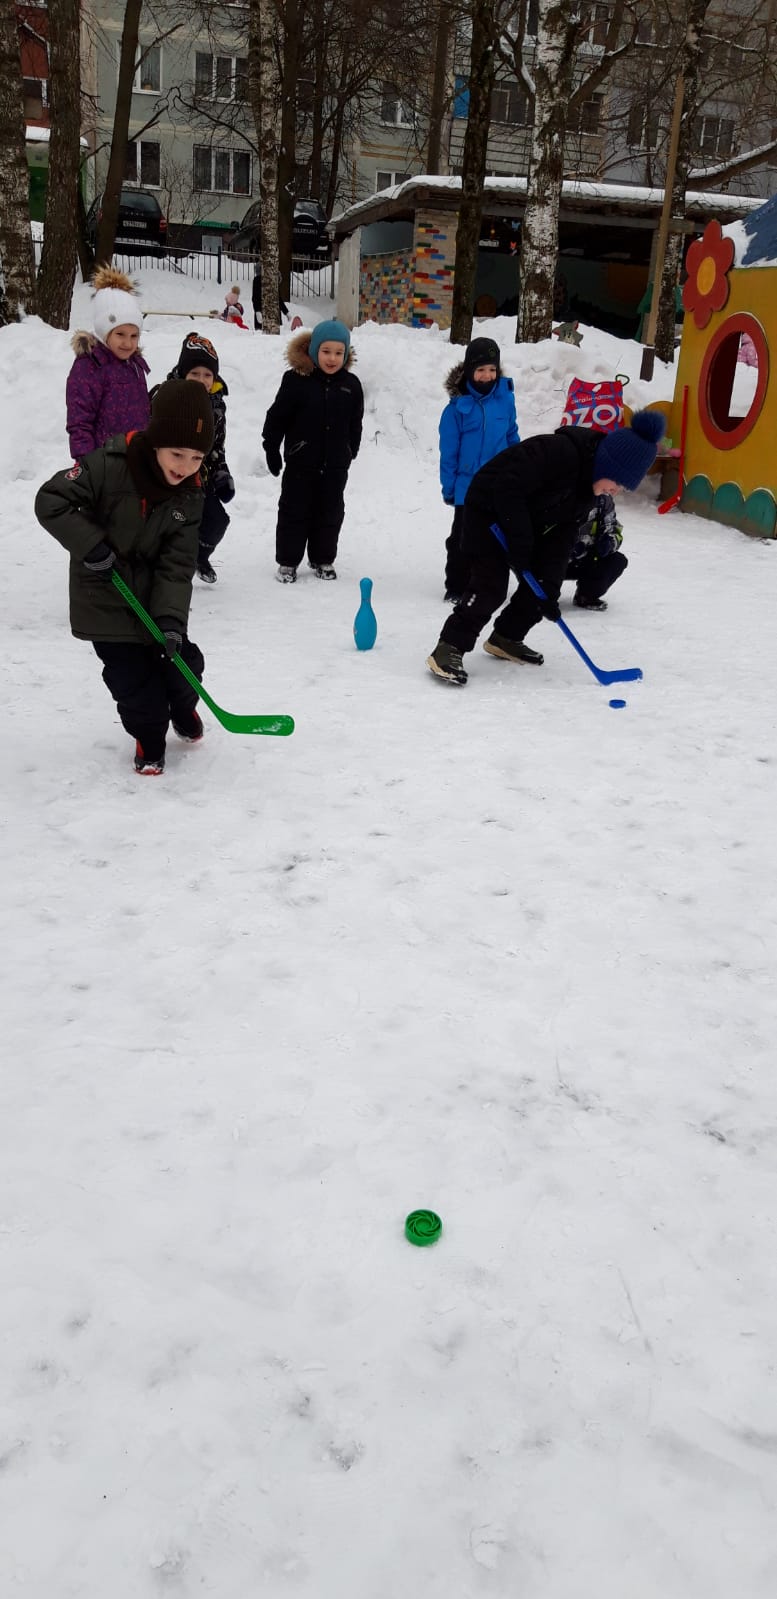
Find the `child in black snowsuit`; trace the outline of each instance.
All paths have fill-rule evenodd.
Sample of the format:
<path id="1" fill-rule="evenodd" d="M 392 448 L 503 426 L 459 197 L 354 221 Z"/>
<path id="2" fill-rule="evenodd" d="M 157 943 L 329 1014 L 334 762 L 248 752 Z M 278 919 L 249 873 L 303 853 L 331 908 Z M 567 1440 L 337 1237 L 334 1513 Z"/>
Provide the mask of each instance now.
<path id="1" fill-rule="evenodd" d="M 214 425 L 214 440 L 203 466 L 203 482 L 205 498 L 200 534 L 197 563 L 197 574 L 204 583 L 216 584 L 217 574 L 211 563 L 213 552 L 222 540 L 231 520 L 224 508 L 235 496 L 235 485 L 225 457 L 226 417 L 225 396 L 229 393 L 225 379 L 220 377 L 218 355 L 211 341 L 199 333 L 193 332 L 186 336 L 175 368 L 168 374 L 168 378 L 199 382 L 209 393 Z"/>
<path id="2" fill-rule="evenodd" d="M 161 384 L 153 398 L 150 422 L 145 430 L 115 437 L 48 481 L 38 492 L 34 508 L 41 525 L 70 553 L 70 622 L 74 637 L 90 641 L 103 666 L 103 678 L 116 703 L 124 727 L 136 741 L 134 769 L 141 775 L 160 775 L 164 769 L 166 737 L 170 721 L 179 737 L 194 744 L 203 737 L 203 724 L 196 709 L 197 694 L 172 662 L 177 651 L 199 679 L 205 664 L 198 646 L 186 636 L 202 504 L 198 472 L 213 442 L 213 421 L 209 400 L 200 385 L 178 381 Z M 156 642 L 111 581 L 114 568 L 140 600 L 166 638 L 164 646 Z"/>
<path id="3" fill-rule="evenodd" d="M 580 608 L 599 611 L 607 610 L 607 602 L 602 598 L 627 568 L 628 560 L 621 550 L 623 535 L 621 524 L 617 520 L 612 494 L 602 494 L 596 499 L 593 511 L 578 532 L 564 580 L 575 580 L 577 584 L 572 604 Z"/>
<path id="4" fill-rule="evenodd" d="M 630 426 L 607 433 L 580 427 L 561 427 L 552 435 L 538 435 L 501 452 L 477 472 L 466 495 L 462 548 L 471 561 L 468 588 L 443 626 L 439 642 L 426 662 L 432 673 L 460 686 L 468 681 L 461 657 L 475 645 L 478 635 L 506 597 L 511 571 L 519 577 L 519 586 L 496 620 L 496 626 L 483 648 L 501 660 L 541 665 L 544 657 L 524 644 L 525 636 L 542 616 L 555 622 L 560 616 L 558 597 L 578 531 L 600 494 L 617 494 L 621 488 L 635 490 L 655 459 L 665 420 L 656 412 L 642 411 L 634 414 Z M 541 603 L 520 574 L 527 569 L 541 582 L 548 599 Z"/>
<path id="5" fill-rule="evenodd" d="M 276 532 L 277 581 L 293 584 L 307 545 L 308 564 L 318 577 L 329 581 L 337 577 L 334 565 L 344 513 L 344 490 L 351 462 L 356 458 L 361 440 L 363 416 L 363 394 L 360 382 L 350 369 L 353 357 L 348 329 L 336 319 L 320 322 L 312 332 L 302 331 L 290 341 L 285 355 L 291 370 L 284 375 L 277 395 L 265 418 L 262 440 L 269 469 L 274 477 L 282 472 L 281 444 L 285 441 L 285 461 Z"/>

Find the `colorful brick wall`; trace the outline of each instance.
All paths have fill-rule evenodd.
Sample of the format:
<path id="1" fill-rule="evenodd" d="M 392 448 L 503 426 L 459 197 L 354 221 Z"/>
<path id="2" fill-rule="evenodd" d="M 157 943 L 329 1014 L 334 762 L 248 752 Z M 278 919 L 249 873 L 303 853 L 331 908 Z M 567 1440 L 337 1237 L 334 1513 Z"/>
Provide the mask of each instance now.
<path id="1" fill-rule="evenodd" d="M 413 254 L 411 249 L 407 248 L 393 252 L 362 257 L 360 268 L 359 299 L 359 322 L 374 321 L 380 323 L 402 322 L 407 324 L 410 319 Z"/>
<path id="2" fill-rule="evenodd" d="M 411 322 L 413 326 L 427 326 L 435 323 L 442 328 L 450 327 L 458 214 L 449 212 L 417 211 L 415 218 L 414 241 L 415 269 L 412 291 Z"/>
<path id="3" fill-rule="evenodd" d="M 393 252 L 364 256 L 360 264 L 359 301 L 359 321 L 398 322 L 420 327 L 436 324 L 445 329 L 450 327 L 457 223 L 457 214 L 422 211 L 415 216 L 413 246 Z"/>

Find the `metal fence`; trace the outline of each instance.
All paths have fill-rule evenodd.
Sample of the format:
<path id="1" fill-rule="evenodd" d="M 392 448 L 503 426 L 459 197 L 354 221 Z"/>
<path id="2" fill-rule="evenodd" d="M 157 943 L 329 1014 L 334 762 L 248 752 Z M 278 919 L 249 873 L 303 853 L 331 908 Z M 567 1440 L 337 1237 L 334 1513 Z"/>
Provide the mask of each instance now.
<path id="1" fill-rule="evenodd" d="M 252 282 L 257 268 L 256 258 L 243 254 L 231 255 L 220 248 L 212 251 L 199 251 L 168 247 L 160 254 L 143 250 L 126 253 L 116 250 L 112 263 L 120 270 L 131 274 L 139 269 L 171 271 L 195 280 L 214 281 L 219 284 L 226 282 Z M 336 277 L 334 260 L 322 265 L 307 258 L 294 256 L 292 260 L 290 299 L 326 297 L 334 298 Z M 37 238 L 34 242 L 35 265 L 39 267 L 43 241 Z"/>

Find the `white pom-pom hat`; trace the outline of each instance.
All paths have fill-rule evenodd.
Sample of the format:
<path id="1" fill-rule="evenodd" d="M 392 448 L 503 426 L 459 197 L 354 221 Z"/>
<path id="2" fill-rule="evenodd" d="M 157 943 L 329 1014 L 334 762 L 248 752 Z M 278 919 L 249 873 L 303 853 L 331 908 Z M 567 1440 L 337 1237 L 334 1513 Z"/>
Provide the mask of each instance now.
<path id="1" fill-rule="evenodd" d="M 94 278 L 95 294 L 93 300 L 93 321 L 94 333 L 100 342 L 105 343 L 111 332 L 120 326 L 133 325 L 140 332 L 142 328 L 142 312 L 138 297 L 133 291 L 130 281 L 125 275 L 111 268 L 99 268 Z"/>

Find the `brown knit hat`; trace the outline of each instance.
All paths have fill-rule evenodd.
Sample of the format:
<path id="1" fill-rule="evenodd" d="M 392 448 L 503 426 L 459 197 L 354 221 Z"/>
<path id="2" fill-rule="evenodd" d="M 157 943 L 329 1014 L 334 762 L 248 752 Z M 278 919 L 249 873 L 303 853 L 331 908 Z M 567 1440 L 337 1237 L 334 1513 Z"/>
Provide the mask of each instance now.
<path id="1" fill-rule="evenodd" d="M 208 391 L 200 384 L 181 379 L 167 380 L 160 385 L 153 398 L 151 420 L 145 431 L 147 442 L 155 448 L 180 448 L 207 454 L 212 447 L 214 438 L 213 412 Z"/>

